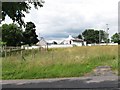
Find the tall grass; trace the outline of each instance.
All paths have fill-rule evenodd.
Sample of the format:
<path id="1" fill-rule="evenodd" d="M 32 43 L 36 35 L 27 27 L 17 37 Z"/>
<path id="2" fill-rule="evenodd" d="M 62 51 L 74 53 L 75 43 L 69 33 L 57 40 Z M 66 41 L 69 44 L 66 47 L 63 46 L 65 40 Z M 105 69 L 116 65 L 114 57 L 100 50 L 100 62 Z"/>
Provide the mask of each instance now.
<path id="1" fill-rule="evenodd" d="M 83 76 L 87 73 L 92 71 L 95 67 L 102 65 L 112 66 L 113 71 L 117 71 L 118 67 L 118 46 L 99 46 L 85 47 L 85 46 L 83 47 L 64 48 L 49 49 L 49 51 L 45 52 L 46 51 L 40 52 L 38 50 L 30 51 L 29 54 L 25 54 L 25 60 L 22 60 L 20 55 L 18 54 L 7 57 L 2 59 L 2 79 L 30 79 L 47 78 L 66 77 L 74 77 Z M 32 56 L 33 52 L 35 53 L 34 57 Z"/>

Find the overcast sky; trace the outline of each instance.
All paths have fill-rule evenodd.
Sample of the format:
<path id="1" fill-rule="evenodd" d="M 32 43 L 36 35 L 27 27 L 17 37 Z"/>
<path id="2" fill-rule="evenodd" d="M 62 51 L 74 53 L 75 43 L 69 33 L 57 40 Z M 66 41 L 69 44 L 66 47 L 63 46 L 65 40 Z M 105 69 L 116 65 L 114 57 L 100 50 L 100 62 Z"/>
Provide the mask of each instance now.
<path id="1" fill-rule="evenodd" d="M 110 36 L 117 32 L 118 32 L 118 1 L 120 0 L 45 0 L 45 2 L 44 7 L 40 8 L 37 10 L 33 8 L 31 10 L 29 14 L 26 14 L 25 21 L 27 22 L 31 21 L 35 23 L 37 32 L 37 34 L 46 39 L 55 39 L 66 38 L 70 34 L 73 36 L 77 36 L 78 34 L 82 32 L 86 29 L 99 29 L 106 30 L 106 24 L 109 24 L 110 31 L 109 29 Z M 10 20 L 6 19 L 7 22 L 10 22 Z"/>

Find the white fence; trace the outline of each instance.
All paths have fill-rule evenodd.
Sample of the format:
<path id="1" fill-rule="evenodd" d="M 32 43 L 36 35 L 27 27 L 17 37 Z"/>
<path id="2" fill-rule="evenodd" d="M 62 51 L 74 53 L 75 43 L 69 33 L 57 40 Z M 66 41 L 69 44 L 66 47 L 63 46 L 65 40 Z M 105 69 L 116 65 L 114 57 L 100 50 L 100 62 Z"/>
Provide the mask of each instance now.
<path id="1" fill-rule="evenodd" d="M 27 49 L 37 49 L 41 47 L 39 46 L 21 46 L 21 49 L 24 49 L 22 48 Z"/>
<path id="2" fill-rule="evenodd" d="M 69 44 L 67 45 L 48 45 L 48 48 L 63 48 L 72 47 L 74 46 Z M 27 49 L 39 49 L 41 47 L 39 46 L 25 46 L 23 47 L 22 45 L 21 49 L 24 49 L 22 48 Z M 46 46 L 41 46 L 44 48 L 46 48 Z"/>
<path id="3" fill-rule="evenodd" d="M 101 46 L 104 45 L 102 46 L 107 45 L 118 45 L 118 43 L 107 43 L 109 44 L 103 43 L 99 43 L 101 44 L 88 44 L 88 46 L 90 46 L 101 45 Z"/>
<path id="4" fill-rule="evenodd" d="M 53 45 L 48 45 L 48 48 L 62 48 L 73 47 L 75 45 L 69 44 L 64 45 L 60 44 L 56 44 L 58 45 L 51 44 Z M 91 46 L 102 45 L 100 46 L 105 45 L 118 45 L 118 43 L 111 43 L 105 44 L 107 43 L 103 43 L 99 44 L 89 44 L 86 46 Z M 41 47 L 39 46 L 30 46 L 32 47 L 28 46 L 30 47 L 26 46 L 27 47 L 21 47 L 22 50 L 23 48 L 26 49 L 39 49 Z M 44 48 L 46 48 L 46 46 L 41 46 Z"/>
<path id="5" fill-rule="evenodd" d="M 65 45 L 48 45 L 48 48 L 62 48 L 73 47 L 73 45 L 69 44 Z"/>

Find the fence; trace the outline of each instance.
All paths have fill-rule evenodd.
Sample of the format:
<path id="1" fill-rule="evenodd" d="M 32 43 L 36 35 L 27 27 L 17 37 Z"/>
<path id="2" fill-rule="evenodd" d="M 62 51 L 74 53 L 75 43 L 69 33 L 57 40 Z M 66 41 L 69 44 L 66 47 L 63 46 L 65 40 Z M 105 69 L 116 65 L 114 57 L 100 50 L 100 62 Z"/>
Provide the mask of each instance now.
<path id="1" fill-rule="evenodd" d="M 6 56 L 10 55 L 15 52 L 22 52 L 20 51 L 24 50 L 24 47 L 22 50 L 21 47 L 12 47 L 2 46 L 1 51 L 1 56 L 4 57 L 8 57 Z"/>
<path id="2" fill-rule="evenodd" d="M 106 43 L 108 44 L 104 43 L 99 43 L 101 44 L 88 44 L 88 46 L 92 46 L 99 45 L 103 46 L 108 45 L 118 45 L 118 43 Z"/>
<path id="3" fill-rule="evenodd" d="M 16 50 L 12 51 L 13 50 L 9 51 L 8 46 L 7 48 L 8 50 L 4 50 L 7 52 L 3 52 L 2 60 L 14 60 L 12 61 L 16 60 L 25 61 L 34 60 L 32 61 L 37 60 L 35 61 L 39 60 L 44 61 L 45 60 L 49 60 L 47 61 L 51 60 L 54 61 L 55 59 L 55 61 L 60 59 L 63 60 L 61 58 L 67 59 L 68 61 L 69 55 L 68 57 L 67 52 L 65 53 L 67 54 L 61 53 L 65 51 L 59 52 L 55 50 L 57 49 L 53 49 L 51 48 L 47 50 L 49 51 L 47 51 L 43 48 L 45 50 L 37 49 L 39 48 L 33 49 L 23 49 L 19 50 L 15 49 L 17 50 L 15 51 Z M 63 50 L 65 49 L 62 49 L 59 51 Z"/>
<path id="4" fill-rule="evenodd" d="M 6 58 L 6 59 L 10 57 L 11 56 L 15 56 L 22 59 L 22 60 L 26 60 L 26 58 L 24 58 L 28 55 L 31 55 L 32 60 L 35 56 L 37 52 L 38 53 L 42 52 L 47 51 L 46 49 L 39 47 L 35 48 L 25 47 L 10 47 L 4 46 L 2 47 L 1 48 L 1 55 L 0 56 Z"/>
<path id="5" fill-rule="evenodd" d="M 84 59 L 88 59 L 88 57 L 93 57 L 91 56 L 95 57 L 96 53 L 96 49 L 98 51 L 100 50 L 101 53 L 101 49 L 103 53 L 103 51 L 102 47 L 94 49 L 90 49 L 93 47 L 82 47 L 78 48 L 80 47 L 76 48 L 78 47 L 72 48 L 73 47 L 68 48 L 64 49 L 66 48 L 49 48 L 47 52 L 43 47 L 43 50 L 42 50 L 38 48 L 34 49 L 35 48 L 29 49 L 27 49 L 27 50 L 23 48 L 22 49 L 19 47 L 3 47 L 3 53 L 4 51 L 3 60 L 20 60 L 24 61 L 33 60 L 37 61 L 40 60 L 43 64 L 45 60 L 49 61 L 47 63 L 55 62 L 60 61 L 64 61 L 62 62 L 67 61 L 65 62 L 69 61 L 67 62 L 72 61 L 76 61 L 86 58 Z M 107 50 L 106 48 L 106 51 L 109 50 L 109 46 Z M 99 52 L 98 53 L 96 57 L 100 54 Z M 109 55 L 109 52 L 105 52 L 108 53 Z M 115 47 L 110 47 L 113 48 Z M 92 52 L 94 53 L 91 53 Z"/>
<path id="6" fill-rule="evenodd" d="M 61 45 L 57 44 L 59 45 L 48 45 L 48 48 L 64 48 L 73 47 L 74 45 L 69 44 L 65 45 L 59 44 Z"/>
<path id="7" fill-rule="evenodd" d="M 37 59 L 42 58 L 40 59 L 45 58 L 49 58 L 53 60 L 55 56 L 55 52 L 51 49 L 47 50 L 45 48 L 37 47 L 26 47 L 28 46 L 24 47 L 10 47 L 5 46 L 1 47 L 1 55 L 0 55 L 3 59 L 4 60 L 8 60 L 6 59 L 11 60 L 18 60 L 16 59 L 24 61 L 31 59 L 29 60 L 36 60 L 36 57 L 40 57 Z"/>

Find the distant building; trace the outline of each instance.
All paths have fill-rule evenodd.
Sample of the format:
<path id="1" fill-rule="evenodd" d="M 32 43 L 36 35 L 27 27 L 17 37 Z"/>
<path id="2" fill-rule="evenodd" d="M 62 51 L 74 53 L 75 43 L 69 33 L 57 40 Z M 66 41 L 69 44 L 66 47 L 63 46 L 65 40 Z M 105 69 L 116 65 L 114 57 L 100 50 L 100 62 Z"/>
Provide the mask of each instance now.
<path id="1" fill-rule="evenodd" d="M 70 35 L 69 36 L 69 37 L 62 41 L 61 44 L 66 44 L 64 45 L 69 44 L 77 46 L 86 46 L 86 41 L 82 40 L 84 39 L 75 38 Z"/>
<path id="2" fill-rule="evenodd" d="M 42 36 L 39 41 L 36 45 L 37 45 L 43 48 L 48 48 L 48 44 Z"/>
<path id="3" fill-rule="evenodd" d="M 82 40 L 84 39 L 75 38 L 70 35 L 69 34 L 68 38 L 64 39 L 66 38 L 58 40 L 47 40 L 46 42 L 42 36 L 41 38 L 37 44 L 39 46 L 43 48 L 64 48 L 76 46 L 86 46 L 86 41 Z M 56 43 L 55 44 L 55 42 L 56 42 Z M 58 42 L 58 43 L 57 44 L 57 42 Z"/>

